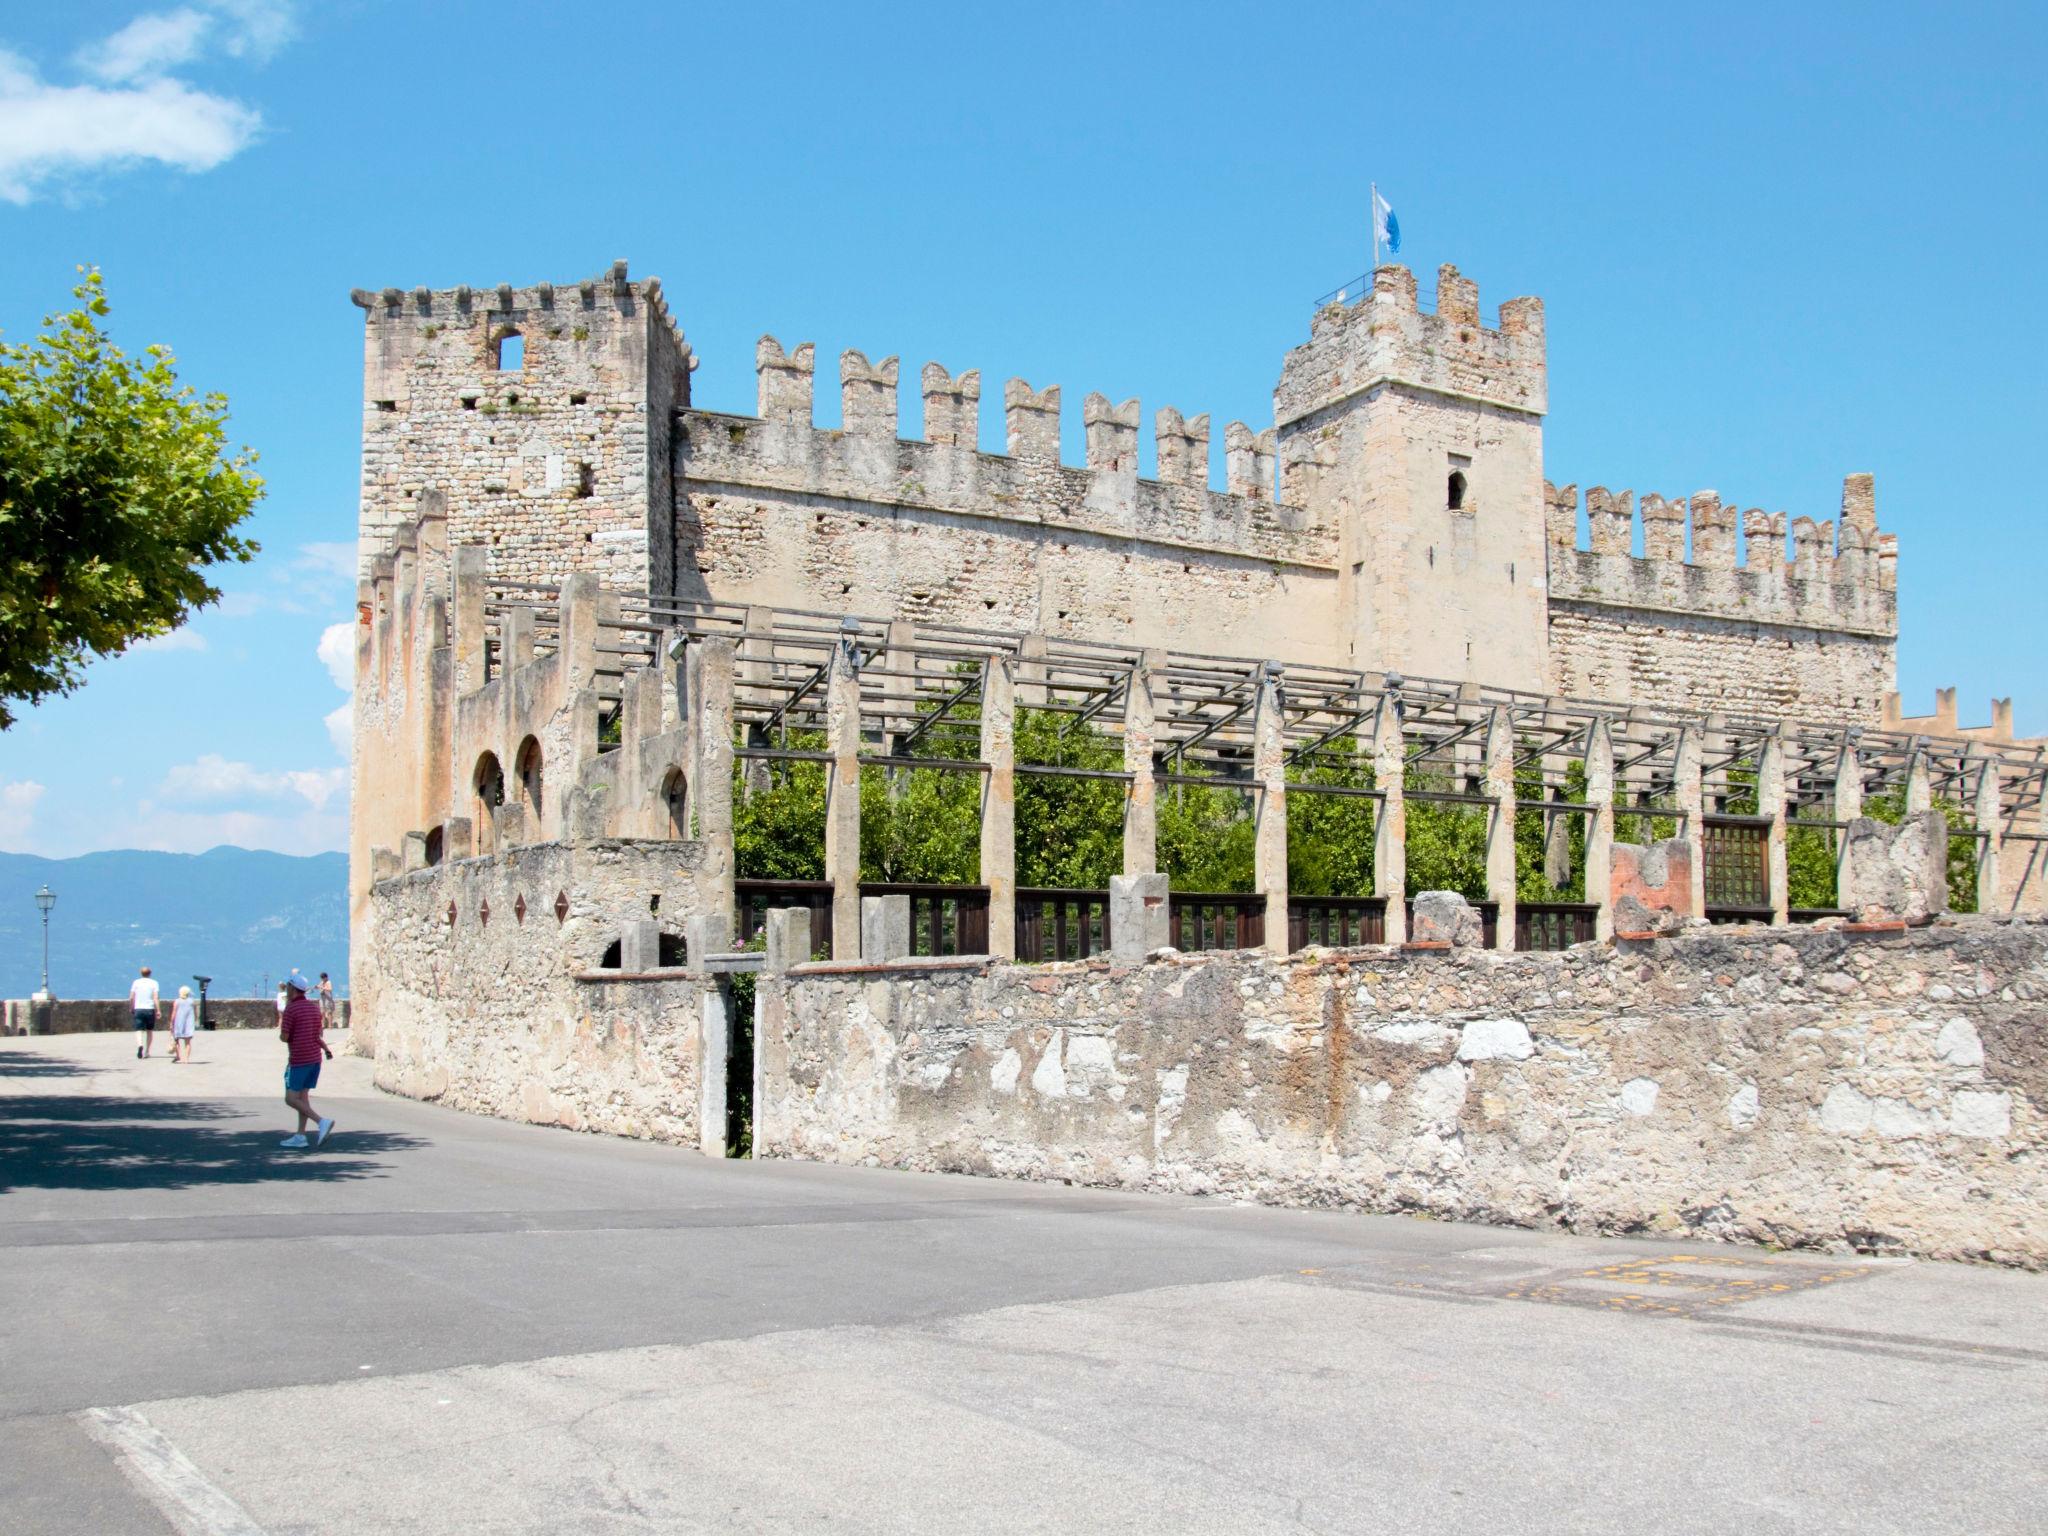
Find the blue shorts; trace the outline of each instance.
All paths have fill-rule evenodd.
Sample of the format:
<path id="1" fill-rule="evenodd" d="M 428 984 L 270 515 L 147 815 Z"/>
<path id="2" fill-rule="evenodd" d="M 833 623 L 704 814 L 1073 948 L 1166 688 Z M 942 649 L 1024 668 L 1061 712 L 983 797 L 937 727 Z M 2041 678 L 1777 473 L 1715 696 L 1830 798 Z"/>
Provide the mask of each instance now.
<path id="1" fill-rule="evenodd" d="M 284 1080 L 286 1093 L 310 1091 L 317 1085 L 322 1064 L 316 1061 L 311 1063 L 286 1066 Z"/>
<path id="2" fill-rule="evenodd" d="M 134 1014 L 134 1029 L 139 1032 L 152 1032 L 156 1026 L 157 1015 L 154 1010 L 146 1011 L 136 1010 Z"/>

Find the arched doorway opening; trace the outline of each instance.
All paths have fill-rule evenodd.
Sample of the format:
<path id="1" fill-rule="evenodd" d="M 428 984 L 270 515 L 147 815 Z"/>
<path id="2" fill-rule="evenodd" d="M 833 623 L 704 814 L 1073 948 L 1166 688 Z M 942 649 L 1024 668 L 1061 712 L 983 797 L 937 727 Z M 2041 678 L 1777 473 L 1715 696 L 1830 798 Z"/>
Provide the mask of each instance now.
<path id="1" fill-rule="evenodd" d="M 495 851 L 496 837 L 496 812 L 504 801 L 504 776 L 502 768 L 494 753 L 487 751 L 479 757 L 472 775 L 473 814 L 475 846 L 479 855 L 489 855 Z"/>
<path id="2" fill-rule="evenodd" d="M 687 786 L 685 777 L 680 767 L 671 767 L 661 782 L 659 794 L 663 818 L 662 837 L 679 840 L 688 837 Z"/>
<path id="3" fill-rule="evenodd" d="M 529 734 L 522 742 L 515 756 L 515 771 L 518 782 L 520 797 L 529 821 L 529 836 L 540 837 L 540 822 L 543 806 L 543 755 L 538 739 Z"/>

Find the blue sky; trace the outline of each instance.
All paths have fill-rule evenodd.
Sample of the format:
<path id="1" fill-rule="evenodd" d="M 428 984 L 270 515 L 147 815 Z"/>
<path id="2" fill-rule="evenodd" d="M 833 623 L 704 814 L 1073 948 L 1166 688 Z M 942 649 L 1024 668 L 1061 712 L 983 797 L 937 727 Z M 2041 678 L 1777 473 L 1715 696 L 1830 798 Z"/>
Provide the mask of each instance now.
<path id="1" fill-rule="evenodd" d="M 254 524 L 264 554 L 220 578 L 229 598 L 172 641 L 96 665 L 83 691 L 30 711 L 0 742 L 0 847 L 56 855 L 104 847 L 345 846 L 345 696 L 320 643 L 351 611 L 362 334 L 349 288 L 574 279 L 620 256 L 657 275 L 700 357 L 699 404 L 750 411 L 757 336 L 886 354 L 1066 386 L 1069 456 L 1078 460 L 1082 393 L 1141 398 L 1197 411 L 1265 424 L 1282 351 L 1305 337 L 1311 301 L 1367 265 L 1366 184 L 1375 177 L 1399 211 L 1411 266 L 1454 261 L 1481 285 L 1482 304 L 1537 292 L 1549 309 L 1551 477 L 1834 517 L 1845 471 L 1876 472 L 1881 524 L 1902 537 L 1900 680 L 1910 711 L 1957 682 L 1967 724 L 2010 693 L 2022 732 L 2048 732 L 2033 461 L 2046 412 L 2043 308 L 2029 286 L 2048 232 L 2048 117 L 2039 88 L 2048 42 L 2040 7 L 1575 7 L 654 6 L 607 13 L 557 5 L 193 0 L 183 5 L 11 6 L 0 20 L 0 329 L 17 338 L 65 299 L 77 262 L 104 269 L 123 345 L 171 344 L 189 382 L 230 395 L 235 435 L 261 450 L 271 491 Z"/>

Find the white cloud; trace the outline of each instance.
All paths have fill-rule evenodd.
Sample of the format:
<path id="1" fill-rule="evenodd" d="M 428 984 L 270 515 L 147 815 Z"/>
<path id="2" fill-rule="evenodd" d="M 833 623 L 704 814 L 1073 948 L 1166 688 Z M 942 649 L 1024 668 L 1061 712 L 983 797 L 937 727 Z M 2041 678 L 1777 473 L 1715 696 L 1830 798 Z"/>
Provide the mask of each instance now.
<path id="1" fill-rule="evenodd" d="M 79 51 L 77 61 L 82 68 L 106 81 L 118 83 L 156 77 L 198 57 L 204 37 L 213 25 L 213 18 L 201 11 L 187 8 L 141 16 L 110 36 Z"/>
<path id="2" fill-rule="evenodd" d="M 343 703 L 323 718 L 330 740 L 339 754 L 345 758 L 352 755 L 353 701 Z"/>
<path id="3" fill-rule="evenodd" d="M 356 542 L 352 541 L 315 541 L 302 545 L 293 563 L 295 568 L 308 574 L 344 581 L 353 586 L 358 573 L 358 552 Z"/>
<path id="4" fill-rule="evenodd" d="M 151 162 L 190 172 L 209 171 L 249 146 L 262 126 L 259 112 L 229 97 L 200 89 L 170 73 L 214 53 L 259 64 L 290 40 L 296 28 L 293 7 L 278 0 L 209 0 L 163 12 L 147 13 L 78 51 L 75 62 L 95 83 L 65 85 L 44 81 L 29 60 L 0 48 L 0 200 L 24 205 L 49 184 Z"/>
<path id="5" fill-rule="evenodd" d="M 80 173 L 124 168 L 146 160 L 193 172 L 212 169 L 248 146 L 260 125 L 258 113 L 238 103 L 165 78 L 125 87 L 59 86 L 43 83 L 20 57 L 0 51 L 0 200 L 25 205 L 46 183 Z"/>
<path id="6" fill-rule="evenodd" d="M 139 807 L 137 817 L 111 827 L 105 835 L 93 840 L 95 847 L 144 849 L 177 852 L 202 852 L 221 845 L 268 849 L 293 855 L 347 849 L 348 825 L 345 807 L 316 810 L 308 808 L 289 814 L 246 810 L 196 811 L 158 807 Z"/>
<path id="7" fill-rule="evenodd" d="M 45 785 L 33 780 L 0 781 L 0 837 L 12 841 L 24 838 L 28 833 L 38 803 L 45 793 Z"/>
<path id="8" fill-rule="evenodd" d="M 129 647 L 129 652 L 173 652 L 178 651 L 197 652 L 204 651 L 209 647 L 205 637 L 188 627 L 181 627 L 163 634 L 140 641 Z"/>
<path id="9" fill-rule="evenodd" d="M 318 658 L 326 666 L 335 686 L 352 694 L 355 674 L 357 622 L 342 621 L 328 626 L 323 630 L 318 646 Z"/>
<path id="10" fill-rule="evenodd" d="M 331 799 L 345 791 L 349 770 L 341 767 L 313 770 L 266 771 L 214 754 L 205 754 L 192 762 L 173 766 L 167 771 L 157 791 L 158 799 L 171 805 L 239 809 L 302 801 L 314 810 L 323 810 Z"/>

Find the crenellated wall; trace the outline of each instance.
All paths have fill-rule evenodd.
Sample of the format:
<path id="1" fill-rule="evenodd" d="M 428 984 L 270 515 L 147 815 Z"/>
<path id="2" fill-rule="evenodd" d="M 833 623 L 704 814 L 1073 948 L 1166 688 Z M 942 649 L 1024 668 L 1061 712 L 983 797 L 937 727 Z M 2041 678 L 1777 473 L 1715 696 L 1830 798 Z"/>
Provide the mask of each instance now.
<path id="1" fill-rule="evenodd" d="M 897 437 L 899 361 L 846 351 L 839 364 L 843 427 L 820 431 L 813 422 L 815 350 L 763 337 L 757 349 L 758 417 L 686 410 L 676 430 L 676 535 L 683 595 L 785 608 L 874 612 L 920 621 L 989 624 L 1145 644 L 1281 645 L 1336 660 L 1334 530 L 1273 499 L 1274 436 L 1234 422 L 1225 427 L 1228 490 L 1208 488 L 1209 420 L 1166 408 L 1156 415 L 1157 478 L 1138 474 L 1139 403 L 1085 400 L 1086 465 L 1060 463 L 1061 389 L 1008 380 L 1003 395 L 1007 453 L 979 452 L 980 374 L 923 368 L 924 440 Z"/>
<path id="2" fill-rule="evenodd" d="M 1860 473 L 1844 482 L 1840 524 L 1794 518 L 1788 554 L 1786 515 L 1726 505 L 1712 489 L 1674 498 L 1595 486 L 1584 497 L 1590 547 L 1578 547 L 1578 487 L 1543 486 L 1549 561 L 1549 645 L 1555 690 L 1571 697 L 1640 700 L 1747 714 L 1879 724 L 1894 683 L 1896 633 L 1896 539 L 1877 530 L 1872 476 Z"/>

